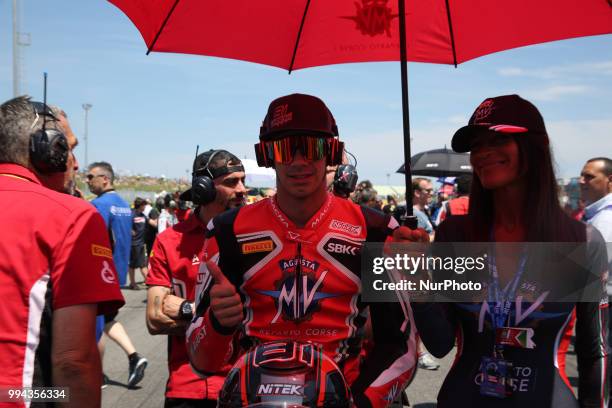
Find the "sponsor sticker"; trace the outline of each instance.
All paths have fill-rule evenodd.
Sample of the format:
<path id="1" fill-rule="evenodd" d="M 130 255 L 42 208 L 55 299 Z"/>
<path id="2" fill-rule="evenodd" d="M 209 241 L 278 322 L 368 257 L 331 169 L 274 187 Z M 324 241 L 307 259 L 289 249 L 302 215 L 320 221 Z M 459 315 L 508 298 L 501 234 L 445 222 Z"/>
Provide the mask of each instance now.
<path id="1" fill-rule="evenodd" d="M 100 273 L 101 273 L 101 279 L 105 282 L 109 284 L 112 284 L 116 282 L 116 279 L 115 274 L 110 265 L 107 261 L 103 261 L 103 267 Z"/>
<path id="2" fill-rule="evenodd" d="M 200 260 L 197 255 L 198 254 L 194 254 L 192 258 L 192 265 L 195 265 L 200 264 Z"/>
<path id="3" fill-rule="evenodd" d="M 352 235 L 357 236 L 361 235 L 362 230 L 361 226 L 352 225 L 352 224 L 334 219 L 330 223 L 329 228 L 337 231 L 344 232 L 348 233 Z"/>
<path id="4" fill-rule="evenodd" d="M 95 244 L 91 244 L 91 252 L 93 256 L 105 257 L 111 259 L 113 259 L 113 255 L 111 249 L 107 247 Z"/>
<path id="5" fill-rule="evenodd" d="M 247 243 L 243 243 L 241 250 L 243 254 L 249 254 L 263 252 L 270 252 L 274 249 L 274 245 L 272 240 L 262 240 L 264 241 L 259 241 Z"/>
<path id="6" fill-rule="evenodd" d="M 274 383 L 272 384 L 260 384 L 257 394 L 259 396 L 274 396 L 278 395 L 287 396 L 303 396 L 303 386 L 299 384 L 290 384 Z"/>

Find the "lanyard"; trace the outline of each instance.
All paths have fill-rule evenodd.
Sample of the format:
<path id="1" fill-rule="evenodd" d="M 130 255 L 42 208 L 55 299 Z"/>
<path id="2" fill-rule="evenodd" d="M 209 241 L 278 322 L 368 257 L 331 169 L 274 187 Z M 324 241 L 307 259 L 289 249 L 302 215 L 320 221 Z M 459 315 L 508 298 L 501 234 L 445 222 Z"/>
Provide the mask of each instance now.
<path id="1" fill-rule="evenodd" d="M 489 299 L 489 303 L 496 302 L 491 312 L 493 329 L 494 330 L 505 325 L 511 310 L 513 301 L 515 300 L 516 292 L 525 269 L 526 259 L 526 251 L 524 247 L 520 256 L 518 268 L 513 279 L 507 284 L 506 288 L 502 292 L 499 281 L 499 276 L 496 264 L 495 252 L 493 250 L 489 255 L 489 270 L 491 277 L 491 282 L 488 294 Z"/>

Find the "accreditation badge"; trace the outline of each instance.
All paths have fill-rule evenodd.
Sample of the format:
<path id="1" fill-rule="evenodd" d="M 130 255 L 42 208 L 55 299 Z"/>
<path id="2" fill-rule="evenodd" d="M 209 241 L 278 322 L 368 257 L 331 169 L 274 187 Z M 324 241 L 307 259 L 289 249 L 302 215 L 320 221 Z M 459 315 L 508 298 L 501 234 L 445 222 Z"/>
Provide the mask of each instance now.
<path id="1" fill-rule="evenodd" d="M 498 398 L 505 398 L 511 395 L 510 378 L 512 370 L 512 363 L 500 358 L 490 357 L 483 357 L 481 361 L 482 378 L 482 382 L 480 386 L 480 394 L 483 395 Z"/>
<path id="2" fill-rule="evenodd" d="M 533 328 L 507 327 L 496 328 L 495 341 L 497 345 L 509 346 L 513 347 L 529 349 L 534 349 L 535 345 L 533 338 L 534 332 Z"/>

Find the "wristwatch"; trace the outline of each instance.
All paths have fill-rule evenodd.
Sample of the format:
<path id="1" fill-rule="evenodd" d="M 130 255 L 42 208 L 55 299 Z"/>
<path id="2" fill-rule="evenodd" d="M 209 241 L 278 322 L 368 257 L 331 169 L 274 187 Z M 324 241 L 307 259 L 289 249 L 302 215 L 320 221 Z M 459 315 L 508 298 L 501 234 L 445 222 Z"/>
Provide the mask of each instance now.
<path id="1" fill-rule="evenodd" d="M 193 313 L 193 308 L 192 303 L 187 300 L 185 300 L 181 303 L 179 313 L 179 318 L 182 320 L 192 320 L 194 312 Z"/>

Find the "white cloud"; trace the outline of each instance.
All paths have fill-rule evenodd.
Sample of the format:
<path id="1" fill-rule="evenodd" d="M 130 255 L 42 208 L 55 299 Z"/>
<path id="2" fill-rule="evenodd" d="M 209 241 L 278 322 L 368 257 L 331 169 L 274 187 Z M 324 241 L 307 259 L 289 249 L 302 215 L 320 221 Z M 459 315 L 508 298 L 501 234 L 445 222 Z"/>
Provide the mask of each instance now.
<path id="1" fill-rule="evenodd" d="M 598 120 L 564 121 L 547 122 L 547 129 L 551 140 L 551 144 L 558 166 L 558 176 L 563 177 L 574 177 L 578 175 L 586 160 L 598 156 L 612 156 L 612 119 L 600 119 Z"/>
<path id="2" fill-rule="evenodd" d="M 522 92 L 527 99 L 538 101 L 554 101 L 562 99 L 563 97 L 588 93 L 591 89 L 590 87 L 582 85 L 555 85 L 544 88 L 528 90 Z"/>
<path id="3" fill-rule="evenodd" d="M 455 114 L 457 115 L 452 115 L 445 118 L 435 118 L 435 117 L 427 119 L 427 122 L 435 126 L 439 126 L 441 124 L 447 125 L 451 125 L 455 127 L 458 127 L 466 125 L 469 119 L 469 114 L 465 115 L 461 114 Z"/>
<path id="4" fill-rule="evenodd" d="M 558 65 L 541 68 L 528 69 L 516 67 L 512 67 L 500 68 L 497 72 L 500 76 L 523 77 L 529 77 L 539 79 L 551 79 L 568 78 L 580 76 L 591 76 L 612 75 L 612 61 L 600 61 L 596 62 L 591 62 L 574 64 L 570 64 L 558 66 Z"/>
<path id="5" fill-rule="evenodd" d="M 454 115 L 446 119 L 449 124 L 460 126 L 466 125 L 469 119 L 469 117 L 464 115 Z"/>
<path id="6" fill-rule="evenodd" d="M 501 68 L 498 72 L 499 75 L 504 76 L 524 76 L 525 74 L 525 70 L 521 68 L 511 67 L 507 68 Z"/>

